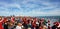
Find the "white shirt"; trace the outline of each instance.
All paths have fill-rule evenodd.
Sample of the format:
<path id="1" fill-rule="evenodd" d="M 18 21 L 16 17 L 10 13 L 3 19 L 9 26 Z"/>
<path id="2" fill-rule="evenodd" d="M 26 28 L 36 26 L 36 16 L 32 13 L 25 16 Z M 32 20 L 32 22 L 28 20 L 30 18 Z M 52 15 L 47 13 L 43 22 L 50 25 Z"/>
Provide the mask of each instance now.
<path id="1" fill-rule="evenodd" d="M 21 26 L 16 26 L 16 29 L 22 29 Z"/>
<path id="2" fill-rule="evenodd" d="M 35 23 L 39 25 L 39 23 L 37 22 Z"/>

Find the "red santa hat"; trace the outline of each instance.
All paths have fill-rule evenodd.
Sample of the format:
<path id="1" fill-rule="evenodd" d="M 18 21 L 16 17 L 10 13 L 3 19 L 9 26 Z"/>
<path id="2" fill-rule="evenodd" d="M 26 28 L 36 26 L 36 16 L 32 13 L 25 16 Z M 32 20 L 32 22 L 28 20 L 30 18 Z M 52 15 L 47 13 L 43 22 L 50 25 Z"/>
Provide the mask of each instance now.
<path id="1" fill-rule="evenodd" d="M 53 23 L 57 26 L 59 26 L 59 22 L 55 22 Z"/>

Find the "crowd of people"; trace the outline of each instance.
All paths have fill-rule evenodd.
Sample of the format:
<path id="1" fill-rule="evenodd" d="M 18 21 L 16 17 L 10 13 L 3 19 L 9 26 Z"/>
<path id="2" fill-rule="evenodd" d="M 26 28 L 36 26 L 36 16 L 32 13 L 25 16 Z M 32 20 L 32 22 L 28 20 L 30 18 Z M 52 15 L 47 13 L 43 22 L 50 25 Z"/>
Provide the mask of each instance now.
<path id="1" fill-rule="evenodd" d="M 47 22 L 44 18 L 37 19 L 39 18 L 29 18 L 23 17 L 25 18 L 16 19 L 13 17 L 10 18 L 12 19 L 7 19 L 6 17 L 2 19 L 0 17 L 0 29 L 60 29 L 60 22 L 57 22 L 59 21 L 52 23 L 55 25 L 51 26 L 49 25 L 51 24 L 49 19 Z"/>

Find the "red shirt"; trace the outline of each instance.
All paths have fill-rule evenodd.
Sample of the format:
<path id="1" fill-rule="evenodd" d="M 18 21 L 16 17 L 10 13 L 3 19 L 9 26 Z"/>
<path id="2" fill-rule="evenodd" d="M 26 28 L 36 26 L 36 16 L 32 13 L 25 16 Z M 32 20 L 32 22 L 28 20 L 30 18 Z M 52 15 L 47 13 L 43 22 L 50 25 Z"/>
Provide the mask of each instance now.
<path id="1" fill-rule="evenodd" d="M 35 27 L 36 27 L 36 22 L 34 22 L 36 21 L 32 22 L 32 26 Z"/>

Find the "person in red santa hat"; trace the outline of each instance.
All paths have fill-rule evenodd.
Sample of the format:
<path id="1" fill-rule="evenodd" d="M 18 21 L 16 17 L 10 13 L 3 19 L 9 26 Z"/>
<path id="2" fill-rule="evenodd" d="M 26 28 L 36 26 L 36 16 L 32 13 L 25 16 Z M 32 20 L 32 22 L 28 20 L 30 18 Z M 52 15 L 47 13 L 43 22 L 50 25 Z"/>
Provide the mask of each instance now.
<path id="1" fill-rule="evenodd" d="M 6 20 L 5 18 L 0 18 L 0 29 L 4 29 L 3 24 Z"/>
<path id="2" fill-rule="evenodd" d="M 54 22 L 54 26 L 53 24 L 52 29 L 58 29 L 59 23 L 60 22 Z"/>

